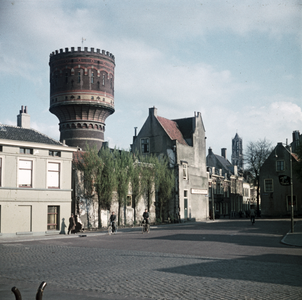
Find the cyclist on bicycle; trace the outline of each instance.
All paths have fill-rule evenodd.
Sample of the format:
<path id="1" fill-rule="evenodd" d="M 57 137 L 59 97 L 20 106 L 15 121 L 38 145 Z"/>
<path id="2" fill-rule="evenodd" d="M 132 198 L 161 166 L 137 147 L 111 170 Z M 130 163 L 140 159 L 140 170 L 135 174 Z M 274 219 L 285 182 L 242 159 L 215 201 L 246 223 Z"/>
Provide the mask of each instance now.
<path id="1" fill-rule="evenodd" d="M 143 223 L 149 224 L 149 213 L 147 209 L 145 209 L 145 212 L 143 214 Z"/>
<path id="2" fill-rule="evenodd" d="M 114 212 L 113 211 L 110 217 L 110 221 L 112 228 L 112 229 L 113 234 L 116 230 L 116 225 L 115 227 L 116 220 L 116 216 Z"/>

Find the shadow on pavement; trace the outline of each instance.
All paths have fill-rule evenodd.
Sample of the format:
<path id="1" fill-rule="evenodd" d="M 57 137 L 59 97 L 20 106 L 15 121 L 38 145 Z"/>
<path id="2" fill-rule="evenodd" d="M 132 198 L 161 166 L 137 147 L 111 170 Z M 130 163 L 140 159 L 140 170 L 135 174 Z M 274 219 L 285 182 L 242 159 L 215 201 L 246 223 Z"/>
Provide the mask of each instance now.
<path id="1" fill-rule="evenodd" d="M 257 259 L 268 263 L 262 263 L 258 264 L 253 261 L 250 261 L 245 258 L 241 259 L 232 259 L 228 260 L 214 259 L 209 260 L 200 258 L 200 263 L 168 268 L 162 268 L 157 270 L 166 273 L 171 273 L 192 276 L 216 278 L 234 280 L 241 280 L 255 282 L 267 283 L 301 287 L 302 275 L 299 268 L 284 264 L 283 260 L 281 257 L 282 263 L 272 263 L 268 262 L 271 255 L 262 255 L 264 256 Z M 263 273 L 267 274 L 264 279 Z M 278 257 L 280 259 L 279 254 Z M 262 276 L 258 275 L 262 274 Z"/>

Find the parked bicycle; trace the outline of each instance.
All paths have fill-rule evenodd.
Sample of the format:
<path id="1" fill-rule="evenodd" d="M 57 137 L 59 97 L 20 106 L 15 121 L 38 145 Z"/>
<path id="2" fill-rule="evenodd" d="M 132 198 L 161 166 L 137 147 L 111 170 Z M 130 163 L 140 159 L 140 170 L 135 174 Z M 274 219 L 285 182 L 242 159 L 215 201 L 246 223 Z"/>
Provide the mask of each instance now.
<path id="1" fill-rule="evenodd" d="M 47 284 L 44 280 L 40 285 L 37 291 L 36 296 L 36 300 L 42 300 L 43 293 L 45 288 Z M 16 287 L 14 287 L 10 290 L 14 293 L 15 297 L 16 300 L 22 300 L 22 297 L 20 292 L 18 288 Z"/>

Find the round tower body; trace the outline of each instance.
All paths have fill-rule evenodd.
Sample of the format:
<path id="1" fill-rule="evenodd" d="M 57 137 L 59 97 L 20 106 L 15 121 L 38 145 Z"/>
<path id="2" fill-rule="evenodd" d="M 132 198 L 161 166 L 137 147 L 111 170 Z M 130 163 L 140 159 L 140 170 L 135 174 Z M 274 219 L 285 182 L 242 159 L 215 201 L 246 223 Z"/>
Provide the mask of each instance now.
<path id="1" fill-rule="evenodd" d="M 114 76 L 115 60 L 112 54 L 103 50 L 91 48 L 89 52 L 86 46 L 83 51 L 80 46 L 76 51 L 73 46 L 70 50 L 67 48 L 51 53 L 49 62 L 50 70 L 50 112 L 56 115 L 59 119 L 60 139 L 61 142 L 65 141 L 67 145 L 86 149 L 86 145 L 100 149 L 104 140 L 105 122 L 106 118 L 114 112 Z"/>

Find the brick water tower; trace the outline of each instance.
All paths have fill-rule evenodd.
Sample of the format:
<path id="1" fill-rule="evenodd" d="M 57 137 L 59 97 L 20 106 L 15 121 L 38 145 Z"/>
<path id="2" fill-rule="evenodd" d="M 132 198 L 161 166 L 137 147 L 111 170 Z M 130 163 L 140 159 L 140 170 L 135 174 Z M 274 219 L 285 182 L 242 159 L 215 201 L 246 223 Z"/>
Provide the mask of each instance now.
<path id="1" fill-rule="evenodd" d="M 51 53 L 49 62 L 50 70 L 50 112 L 56 115 L 59 119 L 60 141 L 65 143 L 70 146 L 79 147 L 86 150 L 86 145 L 100 149 L 104 140 L 105 122 L 106 118 L 114 112 L 114 77 L 115 59 L 112 54 L 103 50 L 91 48 L 89 52 L 86 46 L 83 51 L 81 47 L 76 48 L 71 47 L 71 51 L 67 48 Z"/>

